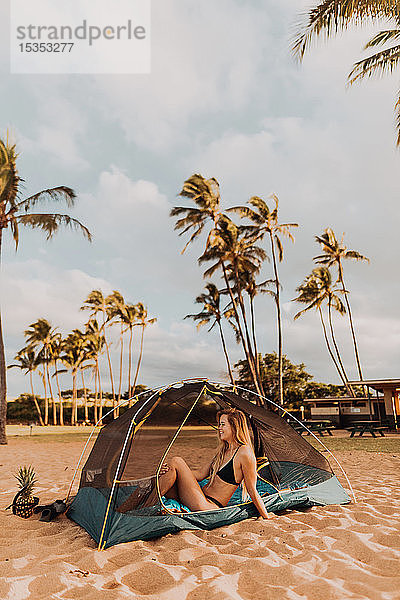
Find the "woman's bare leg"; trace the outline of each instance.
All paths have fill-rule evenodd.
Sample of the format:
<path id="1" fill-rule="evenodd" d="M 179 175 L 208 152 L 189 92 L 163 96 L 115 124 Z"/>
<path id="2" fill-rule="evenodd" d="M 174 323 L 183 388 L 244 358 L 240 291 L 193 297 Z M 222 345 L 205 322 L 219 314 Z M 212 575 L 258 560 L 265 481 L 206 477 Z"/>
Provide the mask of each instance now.
<path id="1" fill-rule="evenodd" d="M 180 457 L 175 457 L 168 462 L 169 470 L 159 478 L 159 486 L 161 495 L 166 495 L 169 491 L 166 487 L 170 481 L 174 480 L 177 489 L 179 501 L 193 511 L 200 510 L 211 510 L 218 506 L 206 498 L 199 484 L 190 468 L 184 460 Z M 169 475 L 169 479 L 167 481 L 167 475 Z"/>
<path id="2" fill-rule="evenodd" d="M 156 485 L 141 506 L 142 507 L 154 506 L 158 501 L 158 495 L 176 499 L 193 511 L 210 510 L 217 508 L 217 505 L 206 498 L 192 471 L 185 461 L 180 457 L 174 457 L 168 463 L 168 470 L 158 477 L 158 482 L 159 494 Z M 117 510 L 120 512 L 125 512 L 132 509 L 133 493 L 130 498 L 126 501 Z"/>

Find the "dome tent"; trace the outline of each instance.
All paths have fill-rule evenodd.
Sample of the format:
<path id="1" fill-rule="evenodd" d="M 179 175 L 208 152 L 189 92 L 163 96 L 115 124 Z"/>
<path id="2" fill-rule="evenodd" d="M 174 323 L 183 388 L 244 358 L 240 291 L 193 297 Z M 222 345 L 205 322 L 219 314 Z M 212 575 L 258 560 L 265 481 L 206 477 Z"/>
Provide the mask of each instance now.
<path id="1" fill-rule="evenodd" d="M 192 468 L 196 468 L 199 449 L 211 459 L 216 450 L 210 446 L 210 416 L 222 408 L 237 408 L 245 413 L 252 436 L 258 467 L 257 488 L 269 513 L 289 508 L 345 503 L 351 500 L 334 474 L 327 459 L 299 434 L 276 411 L 255 405 L 240 394 L 229 390 L 232 386 L 209 383 L 206 379 L 187 383 L 177 384 L 144 394 L 119 417 L 103 426 L 83 467 L 78 492 L 68 510 L 68 516 L 87 530 L 101 549 L 123 542 L 148 539 L 185 529 L 212 529 L 258 515 L 252 501 L 243 501 L 238 489 L 226 507 L 208 511 L 186 512 L 185 506 L 171 507 L 169 501 L 159 495 L 158 477 L 161 466 L 172 453 L 182 455 Z M 126 505 L 129 498 L 129 512 L 120 512 L 119 508 Z M 165 425 L 172 418 L 175 424 Z"/>

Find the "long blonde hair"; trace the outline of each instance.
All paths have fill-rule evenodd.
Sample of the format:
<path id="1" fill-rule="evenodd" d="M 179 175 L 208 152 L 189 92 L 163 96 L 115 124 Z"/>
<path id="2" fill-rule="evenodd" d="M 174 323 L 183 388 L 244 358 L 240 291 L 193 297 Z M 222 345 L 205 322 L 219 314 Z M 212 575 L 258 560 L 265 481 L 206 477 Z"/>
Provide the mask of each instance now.
<path id="1" fill-rule="evenodd" d="M 246 445 L 253 449 L 251 438 L 245 414 L 241 411 L 233 408 L 218 411 L 217 416 L 218 425 L 222 415 L 226 415 L 229 423 L 232 429 L 234 440 L 238 445 Z M 223 462 L 227 450 L 229 446 L 227 442 L 220 439 L 218 448 L 210 467 L 210 484 L 214 481 L 215 477 Z M 242 486 L 242 497 L 244 500 L 247 496 L 247 492 L 243 481 Z"/>

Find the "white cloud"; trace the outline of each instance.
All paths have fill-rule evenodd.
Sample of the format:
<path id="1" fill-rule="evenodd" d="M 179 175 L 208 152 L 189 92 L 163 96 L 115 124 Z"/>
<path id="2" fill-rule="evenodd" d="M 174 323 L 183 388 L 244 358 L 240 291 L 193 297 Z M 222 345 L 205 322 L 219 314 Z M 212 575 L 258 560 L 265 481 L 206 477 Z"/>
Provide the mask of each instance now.
<path id="1" fill-rule="evenodd" d="M 31 100 L 37 111 L 37 118 L 30 123 L 31 135 L 27 135 L 20 131 L 17 136 L 18 146 L 24 153 L 28 153 L 35 157 L 41 156 L 43 161 L 45 157 L 53 168 L 59 167 L 63 170 L 85 171 L 89 166 L 89 162 L 82 152 L 82 141 L 87 133 L 87 120 L 86 116 L 79 106 L 66 97 L 65 86 L 59 85 L 57 79 L 54 85 L 45 80 L 43 86 L 38 86 L 36 77 L 27 77 L 26 86 L 26 94 L 31 96 Z"/>
<path id="2" fill-rule="evenodd" d="M 268 12 L 251 6 L 225 0 L 210 5 L 206 3 L 188 3 L 177 0 L 166 0 L 153 11 L 152 42 L 152 73 L 148 76 L 132 78 L 115 78 L 112 86 L 109 79 L 97 78 L 96 87 L 104 101 L 103 108 L 106 117 L 110 112 L 121 125 L 127 137 L 144 148 L 165 152 L 184 141 L 189 142 L 191 135 L 190 120 L 212 114 L 215 118 L 221 111 L 242 109 L 256 92 L 259 84 L 258 78 L 272 25 Z"/>
<path id="3" fill-rule="evenodd" d="M 25 328 L 32 322 L 40 318 L 45 318 L 61 329 L 66 330 L 81 325 L 87 316 L 78 309 L 91 290 L 101 288 L 106 294 L 112 289 L 109 283 L 100 278 L 96 278 L 79 269 L 57 269 L 42 260 L 33 259 L 22 262 L 17 261 L 4 266 L 2 277 L 2 303 L 4 314 L 4 327 L 7 336 L 20 336 Z"/>
<path id="4" fill-rule="evenodd" d="M 135 181 L 115 166 L 100 174 L 97 188 L 94 194 L 86 194 L 82 196 L 82 208 L 85 212 L 85 220 L 93 223 L 94 243 L 89 252 L 95 254 L 98 247 L 103 247 L 101 260 L 111 266 L 114 277 L 124 281 L 124 289 L 129 289 L 136 298 L 154 293 L 164 305 L 171 306 L 176 304 L 180 290 L 192 290 L 193 295 L 197 295 L 197 286 L 202 287 L 201 272 L 193 268 L 193 256 L 179 256 L 184 243 L 173 230 L 174 222 L 169 215 L 171 205 L 155 183 L 142 180 Z"/>
<path id="5" fill-rule="evenodd" d="M 82 157 L 80 153 L 79 143 L 74 132 L 70 129 L 69 125 L 56 124 L 53 122 L 48 125 L 37 126 L 35 138 L 31 138 L 25 137 L 21 134 L 17 136 L 19 147 L 25 152 L 35 156 L 46 156 L 52 165 L 62 165 L 63 169 L 85 170 L 89 165 L 87 160 Z"/>

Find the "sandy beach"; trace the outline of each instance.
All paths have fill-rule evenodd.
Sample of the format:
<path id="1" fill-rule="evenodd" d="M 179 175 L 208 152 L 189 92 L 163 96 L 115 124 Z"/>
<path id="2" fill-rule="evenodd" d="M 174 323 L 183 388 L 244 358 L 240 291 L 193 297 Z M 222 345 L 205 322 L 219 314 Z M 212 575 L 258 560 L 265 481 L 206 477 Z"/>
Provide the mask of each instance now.
<path id="1" fill-rule="evenodd" d="M 58 435 L 51 441 L 27 436 L 9 438 L 9 445 L 1 448 L 1 518 L 0 595 L 1 600 L 48 599 L 71 600 L 81 598 L 89 600 L 134 598 L 152 600 L 269 600 L 321 600 L 394 600 L 400 598 L 400 453 L 382 453 L 359 450 L 336 452 L 348 474 L 358 499 L 357 505 L 315 507 L 305 511 L 293 511 L 278 515 L 267 521 L 253 519 L 212 531 L 189 531 L 146 542 L 142 541 L 119 545 L 102 552 L 97 551 L 95 543 L 86 532 L 63 515 L 51 523 L 40 522 L 36 514 L 26 521 L 3 509 L 11 502 L 16 489 L 13 473 L 19 464 L 33 464 L 37 470 L 38 484 L 36 492 L 42 504 L 65 497 L 73 470 L 83 446 L 81 439 L 63 441 Z"/>

